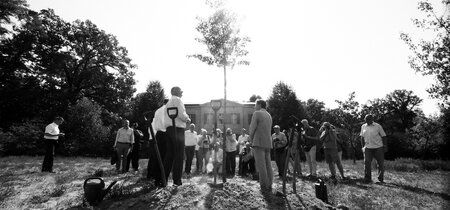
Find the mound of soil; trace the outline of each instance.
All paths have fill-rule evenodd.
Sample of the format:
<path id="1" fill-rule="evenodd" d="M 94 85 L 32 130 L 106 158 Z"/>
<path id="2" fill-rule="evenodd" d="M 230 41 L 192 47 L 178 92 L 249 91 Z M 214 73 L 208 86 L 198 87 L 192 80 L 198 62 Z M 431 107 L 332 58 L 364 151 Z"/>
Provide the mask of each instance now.
<path id="1" fill-rule="evenodd" d="M 264 193 L 260 191 L 259 182 L 247 178 L 235 177 L 231 179 L 227 179 L 227 183 L 212 184 L 212 177 L 204 175 L 198 175 L 187 179 L 183 179 L 183 186 L 173 186 L 169 183 L 168 187 L 156 189 L 146 194 L 118 201 L 108 201 L 99 208 L 104 209 L 328 209 L 333 207 L 316 198 L 312 195 L 300 192 L 293 193 L 289 183 L 287 192 L 285 196 L 276 195 L 276 191 L 281 192 L 282 180 L 276 180 L 274 184 L 274 191 L 271 193 Z"/>

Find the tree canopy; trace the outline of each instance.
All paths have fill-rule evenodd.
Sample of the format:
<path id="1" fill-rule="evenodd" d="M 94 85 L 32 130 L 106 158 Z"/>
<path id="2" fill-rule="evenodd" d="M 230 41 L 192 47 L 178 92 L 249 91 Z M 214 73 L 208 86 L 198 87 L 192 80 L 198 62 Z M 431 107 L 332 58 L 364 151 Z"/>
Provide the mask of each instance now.
<path id="1" fill-rule="evenodd" d="M 42 10 L 26 19 L 22 26 L 15 28 L 12 37 L 2 39 L 0 45 L 0 54 L 2 58 L 0 62 L 0 97 L 10 99 L 0 101 L 1 106 L 6 108 L 0 112 L 1 119 L 15 120 L 26 117 L 33 118 L 32 113 L 41 113 L 45 115 L 51 113 L 64 113 L 68 106 L 76 103 L 79 99 L 86 97 L 91 99 L 107 110 L 120 113 L 135 91 L 133 65 L 126 49 L 120 45 L 116 37 L 100 29 L 89 20 L 83 21 L 78 20 L 72 23 L 68 23 L 55 14 L 53 10 Z M 11 109 L 16 110 L 14 103 L 28 101 L 36 105 L 32 108 L 23 106 L 23 111 L 29 116 L 10 116 Z"/>
<path id="2" fill-rule="evenodd" d="M 297 97 L 295 92 L 287 83 L 279 82 L 274 85 L 272 92 L 267 101 L 268 105 L 268 111 L 272 116 L 273 124 L 278 125 L 283 129 L 288 129 L 291 114 L 292 115 L 299 119 L 305 119 L 307 116 L 304 108 L 301 102 Z"/>
<path id="3" fill-rule="evenodd" d="M 432 97 L 439 99 L 443 102 L 442 105 L 447 106 L 450 102 L 450 13 L 446 13 L 441 15 L 437 14 L 431 3 L 427 1 L 419 2 L 418 9 L 426 14 L 427 18 L 422 20 L 416 19 L 413 20 L 415 26 L 424 30 L 435 32 L 435 37 L 430 40 L 422 40 L 416 44 L 408 33 L 401 33 L 401 38 L 409 47 L 413 54 L 410 58 L 409 63 L 412 69 L 424 75 L 432 75 L 435 79 L 436 83 L 434 84 L 427 90 Z M 450 0 L 442 0 L 442 4 L 446 10 L 448 12 L 450 5 Z"/>

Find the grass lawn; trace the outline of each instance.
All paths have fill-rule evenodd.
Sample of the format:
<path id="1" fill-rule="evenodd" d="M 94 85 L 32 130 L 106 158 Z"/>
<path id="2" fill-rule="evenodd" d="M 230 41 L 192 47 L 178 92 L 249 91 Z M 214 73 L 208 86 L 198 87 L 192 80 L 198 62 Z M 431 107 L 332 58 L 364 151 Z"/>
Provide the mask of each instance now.
<path id="1" fill-rule="evenodd" d="M 0 209 L 92 209 L 83 200 L 83 181 L 100 168 L 104 171 L 103 178 L 107 185 L 114 180 L 118 181 L 99 208 L 104 209 L 228 209 L 298 209 L 325 208 L 342 204 L 352 209 L 450 209 L 450 171 L 445 167 L 440 167 L 447 170 L 425 170 L 424 163 L 406 159 L 386 162 L 385 184 L 362 184 L 363 170 L 363 164 L 361 159 L 355 164 L 351 161 L 344 161 L 345 174 L 351 178 L 347 181 L 339 180 L 336 185 L 327 180 L 328 193 L 330 205 L 323 203 L 314 197 L 314 188 L 315 180 L 310 180 L 305 178 L 297 179 L 297 193 L 293 193 L 291 183 L 288 184 L 286 197 L 270 197 L 259 192 L 259 183 L 248 178 L 235 177 L 231 179 L 221 188 L 215 188 L 207 183 L 213 182 L 211 176 L 199 175 L 183 179 L 183 185 L 177 188 L 171 186 L 161 189 L 155 189 L 149 180 L 145 179 L 145 170 L 141 170 L 138 174 L 116 174 L 108 159 L 78 157 L 74 158 L 60 157 L 55 158 L 54 170 L 58 173 L 51 174 L 40 172 L 43 157 L 33 157 L 21 156 L 0 158 Z M 329 172 L 325 163 L 321 162 L 318 165 L 318 174 L 322 177 L 329 177 Z M 282 183 L 280 179 L 274 178 L 274 189 L 281 190 Z M 148 161 L 145 159 L 140 162 L 141 169 L 145 169 Z M 307 165 L 302 162 L 303 174 L 306 174 Z M 449 162 L 442 162 L 436 165 L 448 166 Z M 376 176 L 376 168 L 373 172 L 374 181 Z M 275 171 L 277 166 L 273 163 Z"/>

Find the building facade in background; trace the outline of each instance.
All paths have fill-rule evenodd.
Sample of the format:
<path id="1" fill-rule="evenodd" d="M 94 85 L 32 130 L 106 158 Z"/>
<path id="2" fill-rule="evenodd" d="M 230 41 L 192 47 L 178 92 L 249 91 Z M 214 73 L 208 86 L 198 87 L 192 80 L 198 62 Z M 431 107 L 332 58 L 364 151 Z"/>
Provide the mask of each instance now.
<path id="1" fill-rule="evenodd" d="M 252 115 L 254 111 L 254 102 L 242 103 L 227 100 L 227 114 L 228 115 L 224 116 L 224 107 L 223 109 L 224 100 L 221 98 L 222 106 L 217 113 L 217 127 L 223 130 L 223 125 L 225 121 L 226 125 L 226 128 L 230 128 L 234 131 L 232 133 L 241 134 L 242 127 L 248 130 L 250 124 Z M 191 120 L 196 126 L 197 133 L 201 131 L 199 130 L 203 128 L 208 131 L 208 134 L 211 134 L 214 128 L 214 112 L 211 106 L 210 101 L 202 104 L 185 104 L 187 114 L 190 116 Z"/>

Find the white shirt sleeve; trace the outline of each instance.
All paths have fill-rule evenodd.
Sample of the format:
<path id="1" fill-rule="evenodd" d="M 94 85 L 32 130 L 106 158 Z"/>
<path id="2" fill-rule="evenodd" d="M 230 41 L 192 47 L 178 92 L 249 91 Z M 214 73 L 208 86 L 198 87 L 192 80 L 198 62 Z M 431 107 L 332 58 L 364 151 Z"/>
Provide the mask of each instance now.
<path id="1" fill-rule="evenodd" d="M 381 125 L 378 124 L 378 127 L 379 133 L 381 137 L 385 137 L 386 135 L 385 131 L 384 130 Z"/>

